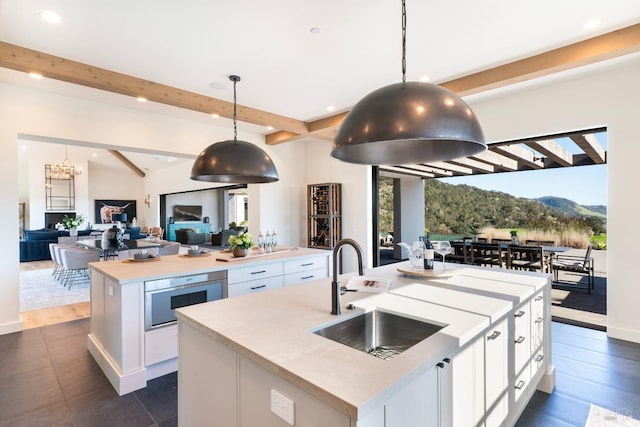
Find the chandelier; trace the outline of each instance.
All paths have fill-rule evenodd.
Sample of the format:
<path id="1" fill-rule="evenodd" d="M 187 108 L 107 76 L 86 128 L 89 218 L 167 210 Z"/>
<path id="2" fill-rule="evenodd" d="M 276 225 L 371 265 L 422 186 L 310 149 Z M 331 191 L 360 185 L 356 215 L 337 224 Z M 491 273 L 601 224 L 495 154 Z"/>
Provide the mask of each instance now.
<path id="1" fill-rule="evenodd" d="M 58 179 L 69 179 L 82 173 L 82 168 L 79 166 L 72 165 L 68 157 L 68 146 L 65 146 L 65 157 L 62 163 L 51 164 L 51 178 Z"/>

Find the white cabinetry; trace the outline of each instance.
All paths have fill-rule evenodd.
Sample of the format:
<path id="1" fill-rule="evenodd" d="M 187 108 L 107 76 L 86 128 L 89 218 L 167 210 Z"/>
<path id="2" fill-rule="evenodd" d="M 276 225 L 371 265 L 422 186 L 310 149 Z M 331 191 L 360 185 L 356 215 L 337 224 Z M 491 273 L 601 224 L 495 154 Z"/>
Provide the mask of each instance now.
<path id="1" fill-rule="evenodd" d="M 260 291 L 297 284 L 328 277 L 328 256 L 318 256 L 320 257 L 302 258 L 298 258 L 285 261 L 267 264 L 263 264 L 229 270 L 228 273 L 228 296 L 233 297 Z"/>

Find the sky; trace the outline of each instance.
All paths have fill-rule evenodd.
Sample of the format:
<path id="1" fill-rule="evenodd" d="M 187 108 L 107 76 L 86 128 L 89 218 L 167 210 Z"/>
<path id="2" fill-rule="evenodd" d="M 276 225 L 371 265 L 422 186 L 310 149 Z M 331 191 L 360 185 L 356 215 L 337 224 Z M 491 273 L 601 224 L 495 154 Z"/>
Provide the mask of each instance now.
<path id="1" fill-rule="evenodd" d="M 597 165 L 561 168 L 532 171 L 525 171 L 447 178 L 441 178 L 440 181 L 455 185 L 464 184 L 487 190 L 498 191 L 510 194 L 517 197 L 532 198 L 537 198 L 545 196 L 553 196 L 569 199 L 581 205 L 607 205 L 607 171 L 608 165 Z M 555 140 L 571 153 L 577 153 L 576 147 L 571 140 L 566 138 Z M 607 148 L 606 133 L 600 133 L 595 136 L 606 151 Z"/>

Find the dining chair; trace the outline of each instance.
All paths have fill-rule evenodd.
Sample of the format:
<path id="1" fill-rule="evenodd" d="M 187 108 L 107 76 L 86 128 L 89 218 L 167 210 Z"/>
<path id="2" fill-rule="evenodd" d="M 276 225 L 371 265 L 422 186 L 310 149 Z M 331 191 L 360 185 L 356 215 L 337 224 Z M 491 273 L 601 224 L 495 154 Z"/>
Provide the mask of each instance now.
<path id="1" fill-rule="evenodd" d="M 504 255 L 500 244 L 473 242 L 470 245 L 471 263 L 477 265 L 492 266 L 496 266 L 500 268 L 504 267 Z"/>
<path id="2" fill-rule="evenodd" d="M 520 245 L 507 245 L 507 268 L 510 269 L 545 272 L 545 259 L 542 246 Z"/>
<path id="3" fill-rule="evenodd" d="M 60 252 L 64 269 L 64 274 L 62 280 L 62 284 L 70 290 L 72 283 L 78 280 L 89 280 L 89 268 L 88 264 L 91 262 L 100 262 L 100 255 L 98 251 L 88 249 L 64 248 L 59 251 Z"/>

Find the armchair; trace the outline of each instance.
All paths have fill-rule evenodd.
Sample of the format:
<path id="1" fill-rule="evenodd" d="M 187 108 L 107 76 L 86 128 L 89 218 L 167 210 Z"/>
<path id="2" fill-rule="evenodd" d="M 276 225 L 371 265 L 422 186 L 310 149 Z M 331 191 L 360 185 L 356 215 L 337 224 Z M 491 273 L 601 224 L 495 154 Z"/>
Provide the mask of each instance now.
<path id="1" fill-rule="evenodd" d="M 591 243 L 588 247 L 584 257 L 578 256 L 559 254 L 554 255 L 550 261 L 550 266 L 553 273 L 553 278 L 554 284 L 566 284 L 576 286 L 580 284 L 559 280 L 559 272 L 562 271 L 579 274 L 586 274 L 588 278 L 587 283 L 587 288 L 589 295 L 594 285 L 595 280 L 594 261 L 592 255 L 591 257 L 592 246 Z"/>

